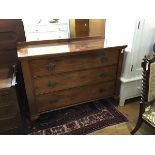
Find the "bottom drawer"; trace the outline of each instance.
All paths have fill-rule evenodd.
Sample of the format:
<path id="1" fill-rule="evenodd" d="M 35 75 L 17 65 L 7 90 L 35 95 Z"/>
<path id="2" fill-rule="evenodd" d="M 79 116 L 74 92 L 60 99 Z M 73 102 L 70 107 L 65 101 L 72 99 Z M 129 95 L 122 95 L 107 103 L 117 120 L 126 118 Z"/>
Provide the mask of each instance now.
<path id="1" fill-rule="evenodd" d="M 39 113 L 41 113 L 57 109 L 74 105 L 79 103 L 97 99 L 101 98 L 105 98 L 113 96 L 114 92 L 114 87 L 115 83 L 113 82 L 105 82 L 107 83 L 102 83 L 86 86 L 79 87 L 61 91 L 56 92 L 51 94 L 41 95 L 37 96 L 36 99 Z"/>
<path id="2" fill-rule="evenodd" d="M 0 119 L 0 132 L 2 132 L 10 130 L 16 128 L 18 128 L 19 124 L 19 120 L 17 116 L 13 116 L 15 117 L 12 117 L 4 119 Z"/>
<path id="3" fill-rule="evenodd" d="M 0 107 L 0 119 L 3 118 L 7 118 L 5 117 L 13 116 L 16 112 L 17 114 L 17 110 L 16 105 L 6 105 L 8 106 Z"/>

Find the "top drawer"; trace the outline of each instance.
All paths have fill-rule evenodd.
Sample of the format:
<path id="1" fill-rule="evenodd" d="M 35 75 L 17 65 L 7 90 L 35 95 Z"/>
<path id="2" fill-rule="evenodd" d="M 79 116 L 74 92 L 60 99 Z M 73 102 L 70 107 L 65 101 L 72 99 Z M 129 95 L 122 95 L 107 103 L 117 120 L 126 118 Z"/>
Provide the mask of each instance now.
<path id="1" fill-rule="evenodd" d="M 76 55 L 69 55 L 58 57 L 51 56 L 51 57 L 41 59 L 33 60 L 30 61 L 30 65 L 33 77 L 39 77 L 56 73 L 66 72 L 84 69 L 88 69 L 93 68 L 105 66 L 117 64 L 118 63 L 118 59 L 119 51 L 104 51 L 103 53 L 94 51 L 94 54 L 93 52 L 88 54 Z"/>

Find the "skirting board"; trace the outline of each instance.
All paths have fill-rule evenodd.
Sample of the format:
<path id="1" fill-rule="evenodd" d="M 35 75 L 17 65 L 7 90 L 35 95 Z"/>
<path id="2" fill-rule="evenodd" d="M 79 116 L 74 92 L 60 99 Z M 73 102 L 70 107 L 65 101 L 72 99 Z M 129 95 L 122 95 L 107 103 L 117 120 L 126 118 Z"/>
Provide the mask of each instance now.
<path id="1" fill-rule="evenodd" d="M 122 78 L 120 79 L 121 81 L 120 97 L 119 105 L 122 106 L 124 106 L 125 102 L 125 100 L 132 98 L 137 97 L 141 95 L 141 85 L 142 77 L 134 77 L 136 78 L 125 79 L 127 78 Z"/>

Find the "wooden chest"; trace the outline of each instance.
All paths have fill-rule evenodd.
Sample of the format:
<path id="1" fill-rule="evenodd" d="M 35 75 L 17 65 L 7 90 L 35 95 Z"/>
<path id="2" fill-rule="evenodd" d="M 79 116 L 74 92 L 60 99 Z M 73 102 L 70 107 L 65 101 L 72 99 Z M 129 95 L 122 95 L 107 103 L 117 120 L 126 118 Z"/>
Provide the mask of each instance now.
<path id="1" fill-rule="evenodd" d="M 14 73 L 14 69 L 16 65 L 18 60 L 17 53 L 17 42 L 24 41 L 25 41 L 24 27 L 23 26 L 22 20 L 18 19 L 0 19 L 0 134 L 3 133 L 7 133 L 11 132 L 11 133 L 21 126 L 20 116 L 16 92 L 15 86 L 12 86 L 12 76 Z"/>
<path id="2" fill-rule="evenodd" d="M 38 117 L 40 114 L 59 109 L 84 103 L 90 101 L 111 97 L 119 97 L 119 88 L 121 69 L 123 54 L 123 49 L 127 46 L 119 46 L 108 48 L 104 48 L 103 39 L 95 38 L 83 40 L 74 41 L 68 40 L 63 42 L 57 43 L 51 41 L 44 44 L 42 42 L 32 45 L 26 45 L 18 48 L 18 56 L 20 60 L 23 74 L 27 97 L 31 115 L 32 120 Z"/>

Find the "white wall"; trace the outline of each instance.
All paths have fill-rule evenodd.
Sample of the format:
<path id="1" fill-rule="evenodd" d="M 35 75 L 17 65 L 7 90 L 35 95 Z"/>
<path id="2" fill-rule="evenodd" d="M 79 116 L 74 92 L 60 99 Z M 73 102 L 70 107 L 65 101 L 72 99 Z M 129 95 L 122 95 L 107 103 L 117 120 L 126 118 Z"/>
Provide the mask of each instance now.
<path id="1" fill-rule="evenodd" d="M 125 76 L 127 76 L 131 78 L 133 77 L 140 76 L 141 74 L 141 63 L 144 56 L 153 51 L 153 45 L 155 42 L 155 18 L 139 19 L 119 19 L 115 18 L 117 19 L 107 19 L 106 24 L 105 39 L 106 37 L 107 46 L 117 45 L 121 45 L 125 44 L 129 46 L 125 49 L 127 50 L 125 51 L 132 52 L 128 54 L 128 57 L 131 57 L 125 60 L 128 61 L 125 65 L 127 64 L 126 70 Z M 130 69 L 131 65 L 133 65 L 133 70 L 130 74 L 127 70 Z M 138 24 L 140 20 L 140 26 L 138 30 Z"/>
<path id="2" fill-rule="evenodd" d="M 145 22 L 143 33 L 143 37 L 141 47 L 145 53 L 146 50 L 146 52 L 148 51 L 152 52 L 154 50 L 152 49 L 154 42 L 155 44 L 155 18 L 153 19 L 146 19 Z"/>
<path id="3" fill-rule="evenodd" d="M 114 18 L 116 19 L 107 19 L 106 22 L 106 27 L 105 36 L 107 44 L 107 46 L 118 45 L 127 45 L 129 46 L 125 49 L 128 51 L 131 51 L 133 37 L 134 33 L 135 23 L 135 19 L 120 19 Z"/>
<path id="4" fill-rule="evenodd" d="M 107 46 L 114 45 L 119 45 L 126 44 L 129 46 L 126 49 L 127 52 L 125 54 L 122 73 L 121 82 L 120 105 L 123 105 L 125 100 L 131 98 L 135 97 L 140 95 L 141 87 L 142 70 L 141 63 L 144 56 L 152 52 L 153 50 L 153 45 L 155 42 L 155 19 L 151 19 L 147 18 L 147 19 L 107 19 L 106 26 L 106 32 Z"/>

